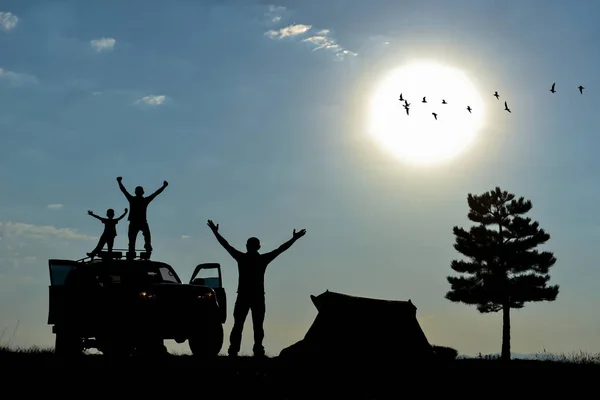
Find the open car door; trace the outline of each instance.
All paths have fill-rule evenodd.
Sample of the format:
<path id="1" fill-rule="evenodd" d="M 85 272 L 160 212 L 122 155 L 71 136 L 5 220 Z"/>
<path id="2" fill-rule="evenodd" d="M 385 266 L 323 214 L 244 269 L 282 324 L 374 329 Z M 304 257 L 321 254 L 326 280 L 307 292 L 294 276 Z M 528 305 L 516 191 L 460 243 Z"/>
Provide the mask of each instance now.
<path id="1" fill-rule="evenodd" d="M 221 313 L 221 319 L 222 323 L 225 323 L 227 314 L 227 302 L 225 289 L 223 288 L 222 281 L 221 268 L 219 263 L 203 263 L 197 265 L 194 270 L 190 279 L 190 284 L 211 287 L 215 292 Z M 202 272 L 206 272 L 210 276 L 204 277 L 197 277 Z"/>
<path id="2" fill-rule="evenodd" d="M 56 324 L 61 318 L 64 312 L 66 305 L 66 296 L 65 283 L 71 271 L 80 266 L 80 263 L 72 260 L 50 259 L 49 264 L 50 285 L 49 286 L 49 303 L 48 324 Z"/>
<path id="3" fill-rule="evenodd" d="M 77 326 L 84 328 L 90 324 L 98 322 L 99 312 L 108 307 L 104 300 L 102 283 L 99 279 L 97 267 L 72 260 L 50 259 L 49 264 L 50 279 L 48 325 L 59 325 L 76 322 Z"/>

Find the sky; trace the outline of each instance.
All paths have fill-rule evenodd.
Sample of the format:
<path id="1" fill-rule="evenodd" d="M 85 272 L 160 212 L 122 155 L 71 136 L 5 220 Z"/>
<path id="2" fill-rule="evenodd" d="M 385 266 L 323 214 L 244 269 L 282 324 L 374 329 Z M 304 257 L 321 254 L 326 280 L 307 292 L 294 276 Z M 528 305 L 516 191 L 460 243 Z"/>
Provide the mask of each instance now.
<path id="1" fill-rule="evenodd" d="M 307 234 L 269 266 L 265 280 L 267 303 L 265 347 L 271 355 L 303 338 L 317 314 L 309 296 L 329 290 L 356 295 L 414 302 L 419 322 L 431 344 L 455 347 L 464 356 L 501 351 L 501 314 L 481 314 L 473 307 L 446 301 L 451 260 L 461 257 L 453 248 L 452 226 L 468 227 L 466 194 L 487 192 L 497 186 L 533 201 L 531 216 L 552 236 L 546 246 L 558 258 L 549 283 L 561 285 L 556 302 L 531 304 L 512 313 L 512 350 L 517 353 L 600 351 L 600 333 L 597 248 L 600 229 L 597 147 L 600 51 L 597 45 L 600 4 L 593 1 L 475 1 L 314 0 L 272 3 L 259 1 L 100 2 L 4 0 L 0 5 L 0 287 L 0 344 L 52 347 L 54 338 L 47 323 L 50 258 L 81 258 L 94 247 L 103 225 L 86 214 L 88 209 L 102 215 L 111 207 L 119 214 L 128 205 L 114 178 L 121 176 L 127 189 L 141 184 L 149 194 L 168 180 L 169 186 L 148 208 L 155 258 L 170 263 L 185 282 L 198 262 L 221 262 L 230 311 L 224 333 L 229 336 L 237 279 L 236 264 L 216 241 L 205 222 L 212 218 L 230 243 L 241 250 L 248 236 L 259 236 L 266 252 L 291 238 L 293 229 L 307 229 Z M 389 71 L 423 57 L 463 69 L 487 103 L 495 89 L 510 97 L 512 113 L 490 117 L 469 149 L 449 163 L 431 167 L 410 166 L 379 147 L 367 133 L 368 105 L 373 91 Z M 251 318 L 245 325 L 242 353 L 252 353 Z M 115 247 L 126 247 L 126 220 L 119 223 Z M 187 346 L 166 342 L 173 351 L 188 352 Z M 575 89 L 580 83 L 586 88 L 583 97 Z M 557 81 L 557 94 L 547 91 Z"/>

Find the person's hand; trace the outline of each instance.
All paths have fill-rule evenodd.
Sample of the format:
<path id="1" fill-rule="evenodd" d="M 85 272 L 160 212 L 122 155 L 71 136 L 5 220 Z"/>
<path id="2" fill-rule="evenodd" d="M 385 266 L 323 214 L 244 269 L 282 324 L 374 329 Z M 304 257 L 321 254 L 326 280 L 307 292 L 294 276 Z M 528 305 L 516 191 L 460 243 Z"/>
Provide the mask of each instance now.
<path id="1" fill-rule="evenodd" d="M 163 186 L 166 186 L 164 187 L 168 186 L 168 183 L 165 179 L 165 181 L 163 181 Z"/>
<path id="2" fill-rule="evenodd" d="M 119 182 L 123 181 L 122 180 L 122 177 L 118 177 L 115 179 Z"/>
<path id="3" fill-rule="evenodd" d="M 128 208 L 125 208 L 124 211 L 126 214 L 128 212 Z"/>
<path id="4" fill-rule="evenodd" d="M 293 233 L 293 237 L 294 239 L 298 239 L 306 234 L 306 229 L 302 229 L 299 231 L 298 232 L 294 229 Z"/>
<path id="5" fill-rule="evenodd" d="M 217 232 L 219 227 L 219 226 L 217 223 L 216 226 L 212 220 L 208 220 L 208 222 L 207 224 L 213 232 Z"/>
<path id="6" fill-rule="evenodd" d="M 90 210 L 88 210 L 88 214 L 91 215 L 93 215 L 93 212 Z"/>

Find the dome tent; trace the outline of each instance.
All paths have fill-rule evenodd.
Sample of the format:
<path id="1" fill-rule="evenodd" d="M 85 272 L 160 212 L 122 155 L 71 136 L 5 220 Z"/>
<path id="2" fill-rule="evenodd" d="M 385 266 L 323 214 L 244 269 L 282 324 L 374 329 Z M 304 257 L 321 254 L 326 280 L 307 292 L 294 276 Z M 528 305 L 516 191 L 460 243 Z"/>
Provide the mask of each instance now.
<path id="1" fill-rule="evenodd" d="M 416 318 L 416 308 L 410 300 L 406 301 L 386 300 L 353 296 L 328 290 L 317 296 L 309 296 L 318 311 L 318 315 L 302 340 L 282 350 L 279 356 L 282 359 L 320 359 L 324 358 L 334 360 L 353 359 L 391 359 L 397 362 L 413 362 L 430 360 L 434 356 L 434 352 Z"/>

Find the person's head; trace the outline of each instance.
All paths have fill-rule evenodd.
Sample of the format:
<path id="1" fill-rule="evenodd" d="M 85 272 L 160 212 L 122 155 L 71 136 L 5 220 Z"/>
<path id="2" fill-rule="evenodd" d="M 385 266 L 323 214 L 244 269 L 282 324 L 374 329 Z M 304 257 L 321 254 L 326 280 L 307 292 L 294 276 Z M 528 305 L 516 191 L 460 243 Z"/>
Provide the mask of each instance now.
<path id="1" fill-rule="evenodd" d="M 106 213 L 107 217 L 109 218 L 113 218 L 115 214 L 113 209 L 108 209 Z"/>
<path id="2" fill-rule="evenodd" d="M 259 239 L 255 237 L 251 237 L 247 240 L 246 247 L 247 251 L 250 252 L 258 252 L 258 251 L 260 248 L 261 247 Z"/>
<path id="3" fill-rule="evenodd" d="M 135 189 L 135 195 L 139 197 L 143 196 L 144 194 L 144 190 L 142 186 L 137 186 Z"/>

